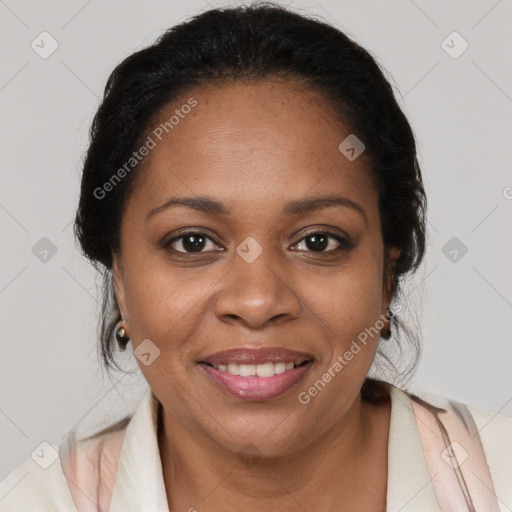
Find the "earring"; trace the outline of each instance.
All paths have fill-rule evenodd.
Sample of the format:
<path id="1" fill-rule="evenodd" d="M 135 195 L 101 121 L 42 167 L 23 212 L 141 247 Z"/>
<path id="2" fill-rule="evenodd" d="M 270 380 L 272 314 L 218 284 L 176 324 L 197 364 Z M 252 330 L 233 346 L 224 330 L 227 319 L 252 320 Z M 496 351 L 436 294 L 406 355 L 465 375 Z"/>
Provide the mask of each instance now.
<path id="1" fill-rule="evenodd" d="M 390 339 L 392 333 L 391 332 L 391 321 L 394 316 L 394 312 L 390 309 L 387 309 L 386 314 L 387 320 L 383 329 L 381 329 L 381 338 L 385 339 L 386 340 Z"/>
<path id="2" fill-rule="evenodd" d="M 126 346 L 129 341 L 129 337 L 127 335 L 125 327 L 123 325 L 124 321 L 124 317 L 121 312 L 121 320 L 118 324 L 117 328 L 116 329 L 116 334 L 115 334 L 118 345 L 121 350 L 125 350 Z"/>

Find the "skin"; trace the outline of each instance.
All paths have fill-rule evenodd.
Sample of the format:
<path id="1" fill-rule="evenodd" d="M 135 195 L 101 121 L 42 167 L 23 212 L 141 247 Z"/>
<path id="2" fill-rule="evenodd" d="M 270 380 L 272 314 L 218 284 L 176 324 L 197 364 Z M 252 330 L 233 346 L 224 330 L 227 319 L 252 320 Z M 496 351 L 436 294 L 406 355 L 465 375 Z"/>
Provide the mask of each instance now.
<path id="1" fill-rule="evenodd" d="M 147 338 L 159 348 L 160 354 L 150 365 L 138 364 L 163 409 L 158 439 L 169 506 L 172 511 L 195 509 L 202 511 L 268 510 L 293 511 L 385 510 L 387 477 L 387 448 L 390 413 L 390 401 L 374 406 L 361 400 L 360 389 L 375 356 L 379 336 L 369 337 L 366 345 L 306 406 L 298 401 L 299 392 L 307 391 L 346 352 L 359 334 L 376 323 L 389 306 L 391 291 L 383 278 L 384 254 L 377 195 L 365 154 L 350 162 L 337 147 L 351 132 L 320 95 L 298 83 L 269 81 L 197 87 L 165 107 L 155 125 L 166 120 L 192 96 L 199 104 L 146 156 L 122 218 L 120 252 L 114 254 L 114 287 L 134 349 Z M 296 386 L 277 398 L 260 402 L 238 400 L 217 386 L 196 362 L 211 353 L 230 348 L 276 346 L 307 352 L 314 357 L 314 364 Z M 282 206 L 293 199 L 336 194 L 358 203 L 365 212 L 337 205 L 300 215 L 283 215 Z M 170 196 L 210 196 L 233 210 L 230 214 L 202 213 L 183 206 L 165 209 L 147 219 L 148 212 L 164 204 Z M 321 227 L 352 241 L 352 248 L 335 251 L 341 244 L 331 237 L 327 248 L 316 250 L 305 245 L 309 236 Z M 166 249 L 160 244 L 182 234 L 182 228 L 197 229 L 210 238 L 196 253 L 179 239 Z M 250 264 L 238 255 L 235 249 L 250 235 L 264 251 Z M 389 248 L 391 261 L 400 255 L 398 248 Z"/>

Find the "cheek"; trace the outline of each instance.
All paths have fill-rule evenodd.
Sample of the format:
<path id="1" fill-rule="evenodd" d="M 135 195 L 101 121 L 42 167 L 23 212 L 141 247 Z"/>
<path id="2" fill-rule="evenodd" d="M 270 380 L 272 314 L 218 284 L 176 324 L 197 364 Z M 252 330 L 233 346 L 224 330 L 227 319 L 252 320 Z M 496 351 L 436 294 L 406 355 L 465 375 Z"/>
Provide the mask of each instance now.
<path id="1" fill-rule="evenodd" d="M 360 344 L 367 357 L 373 359 L 374 355 L 373 349 L 379 338 L 378 332 L 382 326 L 380 320 L 382 300 L 382 264 L 378 261 L 378 256 L 361 254 L 354 257 L 354 263 L 341 268 L 327 279 L 317 281 L 317 285 L 307 284 L 304 294 L 312 314 L 317 318 L 317 322 L 325 326 L 326 336 L 330 341 L 332 356 L 335 358 L 349 349 L 355 339 L 366 341 L 368 345 Z"/>
<path id="2" fill-rule="evenodd" d="M 155 341 L 162 349 L 170 344 L 174 345 L 179 344 L 180 340 L 186 339 L 198 324 L 197 319 L 203 312 L 203 299 L 206 292 L 216 281 L 206 272 L 200 276 L 192 269 L 173 268 L 160 258 L 152 258 L 147 256 L 143 264 L 138 264 L 139 259 L 127 260 L 125 285 L 127 305 L 129 315 L 130 333 L 134 347 L 142 340 L 148 338 Z"/>
<path id="3" fill-rule="evenodd" d="M 188 387 L 192 366 L 194 344 L 190 342 L 194 337 L 203 316 L 207 314 L 204 298 L 208 285 L 203 279 L 191 278 L 192 274 L 182 270 L 170 269 L 167 265 L 156 262 L 132 269 L 130 280 L 127 283 L 127 305 L 130 312 L 129 323 L 129 332 L 132 346 L 136 356 L 145 352 L 148 346 L 152 359 L 147 366 L 142 358 L 137 362 L 141 371 L 152 389 L 159 393 L 160 397 L 165 400 L 172 388 L 174 399 L 173 406 L 185 419 L 188 407 L 186 397 L 191 390 L 183 396 L 183 389 Z M 157 355 L 153 360 L 153 353 Z"/>

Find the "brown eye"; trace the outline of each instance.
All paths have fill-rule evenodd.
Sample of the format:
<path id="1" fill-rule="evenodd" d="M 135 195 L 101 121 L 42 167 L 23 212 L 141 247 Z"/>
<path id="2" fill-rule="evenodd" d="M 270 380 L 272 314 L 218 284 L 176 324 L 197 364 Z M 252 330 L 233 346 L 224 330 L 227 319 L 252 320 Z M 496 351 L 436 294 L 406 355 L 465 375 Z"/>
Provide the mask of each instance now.
<path id="1" fill-rule="evenodd" d="M 351 243 L 338 235 L 328 231 L 314 231 L 316 232 L 311 232 L 302 238 L 296 245 L 304 244 L 306 249 L 297 249 L 300 250 L 305 250 L 313 252 L 334 252 L 342 250 L 346 250 L 351 248 Z"/>
<path id="2" fill-rule="evenodd" d="M 165 247 L 173 250 L 179 253 L 194 253 L 209 252 L 203 250 L 206 248 L 209 250 L 216 250 L 219 246 L 210 238 L 203 233 L 199 232 L 187 232 L 166 242 Z"/>

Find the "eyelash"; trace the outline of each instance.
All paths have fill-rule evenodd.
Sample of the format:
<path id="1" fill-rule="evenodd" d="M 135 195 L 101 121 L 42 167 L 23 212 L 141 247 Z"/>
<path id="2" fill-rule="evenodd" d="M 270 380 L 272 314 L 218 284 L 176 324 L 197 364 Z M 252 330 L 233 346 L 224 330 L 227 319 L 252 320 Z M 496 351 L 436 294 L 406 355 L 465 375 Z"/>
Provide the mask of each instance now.
<path id="1" fill-rule="evenodd" d="M 353 244 L 348 240 L 333 232 L 326 230 L 319 229 L 317 230 L 311 231 L 303 235 L 294 245 L 296 245 L 305 240 L 305 239 L 314 235 L 325 235 L 336 240 L 340 245 L 334 249 L 321 251 L 303 250 L 297 252 L 309 252 L 321 254 L 330 254 L 349 250 L 353 248 Z M 192 230 L 191 231 L 187 231 L 167 241 L 163 242 L 162 247 L 167 250 L 172 251 L 178 254 L 187 255 L 197 255 L 206 253 L 207 251 L 194 252 L 178 251 L 171 247 L 172 244 L 185 238 L 192 235 L 203 235 L 208 240 L 218 245 L 211 237 L 207 236 L 205 232 Z"/>

